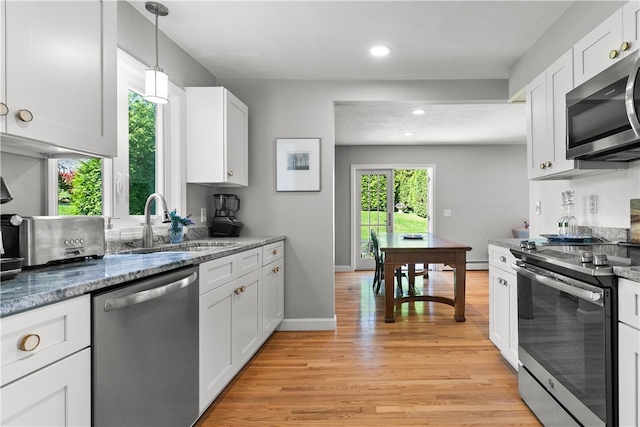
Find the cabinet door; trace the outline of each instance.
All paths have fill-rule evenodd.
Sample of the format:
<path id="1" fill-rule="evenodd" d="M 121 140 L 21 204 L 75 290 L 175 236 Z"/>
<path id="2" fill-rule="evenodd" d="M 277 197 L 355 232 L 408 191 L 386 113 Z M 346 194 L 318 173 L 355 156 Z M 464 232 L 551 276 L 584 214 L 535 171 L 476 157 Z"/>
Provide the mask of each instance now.
<path id="1" fill-rule="evenodd" d="M 231 93 L 226 90 L 226 151 L 227 155 L 226 162 L 226 174 L 228 183 L 245 186 L 248 185 L 248 110 L 247 106 Z"/>
<path id="2" fill-rule="evenodd" d="M 546 70 L 547 110 L 547 122 L 548 140 L 547 144 L 551 145 L 552 165 L 546 169 L 547 174 L 552 174 L 570 170 L 574 168 L 574 160 L 566 160 L 566 95 L 573 87 L 573 51 L 569 50 Z"/>
<path id="3" fill-rule="evenodd" d="M 232 282 L 233 292 L 232 334 L 233 358 L 233 365 L 242 366 L 250 359 L 261 344 L 261 320 L 262 316 L 261 305 L 261 292 L 262 270 L 256 270 Z"/>
<path id="4" fill-rule="evenodd" d="M 502 352 L 508 347 L 509 339 L 509 308 L 510 300 L 508 287 L 503 277 L 505 272 L 494 267 L 490 267 L 489 272 L 490 296 L 489 294 L 490 314 L 490 339 Z"/>
<path id="5" fill-rule="evenodd" d="M 233 282 L 214 289 L 200 296 L 199 305 L 199 353 L 200 357 L 199 364 L 200 373 L 199 396 L 199 408 L 201 412 L 213 401 L 238 371 L 240 367 L 233 365 L 232 344 L 233 340 L 232 336 L 233 290 Z"/>
<path id="6" fill-rule="evenodd" d="M 116 130 L 115 101 L 116 93 L 116 2 L 92 0 L 79 2 L 32 2 L 6 1 L 5 28 L 7 40 L 3 64 L 6 82 L 5 102 L 10 110 L 6 120 L 6 132 L 17 137 L 31 139 L 83 152 L 107 156 L 116 156 L 115 134 Z M 34 118 L 29 122 L 21 121 L 16 114 L 19 110 L 28 110 Z"/>
<path id="7" fill-rule="evenodd" d="M 638 426 L 640 421 L 640 397 L 639 393 L 640 377 L 640 330 L 631 327 L 623 323 L 619 323 L 619 353 L 618 357 L 619 369 L 619 426 Z"/>
<path id="8" fill-rule="evenodd" d="M 546 74 L 544 71 L 527 85 L 526 93 L 527 137 L 528 177 L 532 179 L 539 177 L 545 174 L 546 163 L 552 163 L 553 155 L 553 149 L 552 145 L 548 143 L 547 122 L 547 103 Z"/>
<path id="9" fill-rule="evenodd" d="M 623 41 L 631 44 L 630 49 L 623 53 L 623 57 L 638 50 L 638 42 L 640 39 L 640 1 L 636 0 L 632 0 L 623 6 Z"/>
<path id="10" fill-rule="evenodd" d="M 509 275 L 505 275 L 504 278 L 508 283 L 509 301 L 509 340 L 508 347 L 506 351 L 506 358 L 517 371 L 519 358 L 518 351 L 518 312 L 517 277 L 514 273 Z"/>
<path id="11" fill-rule="evenodd" d="M 280 259 L 269 264 L 263 267 L 262 300 L 262 325 L 263 341 L 269 337 L 284 317 L 284 261 L 281 257 Z"/>
<path id="12" fill-rule="evenodd" d="M 1 425 L 6 426 L 89 426 L 91 422 L 91 364 L 90 349 L 86 349 L 31 374 L 0 389 L 1 410 L 2 418 Z"/>
<path id="13" fill-rule="evenodd" d="M 621 54 L 611 60 L 609 55 L 612 50 L 619 51 L 622 40 L 622 10 L 621 8 L 574 45 L 574 82 L 576 87 L 616 62 L 621 58 Z"/>

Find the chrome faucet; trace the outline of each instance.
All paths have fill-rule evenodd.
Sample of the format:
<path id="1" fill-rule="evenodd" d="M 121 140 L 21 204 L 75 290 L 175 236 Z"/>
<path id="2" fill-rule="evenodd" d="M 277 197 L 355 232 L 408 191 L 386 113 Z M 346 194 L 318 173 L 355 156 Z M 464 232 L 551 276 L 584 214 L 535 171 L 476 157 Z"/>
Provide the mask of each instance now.
<path id="1" fill-rule="evenodd" d="M 148 197 L 146 201 L 144 210 L 145 220 L 143 228 L 143 248 L 151 248 L 153 244 L 153 235 L 152 228 L 150 222 L 150 208 L 151 204 L 154 199 L 158 200 L 162 202 L 162 207 L 163 211 L 162 216 L 162 223 L 170 223 L 169 214 L 169 210 L 166 201 L 163 196 L 159 193 L 153 193 Z M 156 208 L 158 209 L 158 204 L 156 201 Z"/>

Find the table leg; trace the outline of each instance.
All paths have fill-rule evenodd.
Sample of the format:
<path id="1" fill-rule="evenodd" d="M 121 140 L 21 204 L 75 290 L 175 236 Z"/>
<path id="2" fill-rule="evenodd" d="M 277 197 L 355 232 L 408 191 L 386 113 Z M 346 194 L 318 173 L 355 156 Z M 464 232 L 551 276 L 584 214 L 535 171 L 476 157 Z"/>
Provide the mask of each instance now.
<path id="1" fill-rule="evenodd" d="M 454 266 L 454 296 L 455 300 L 454 313 L 454 318 L 456 322 L 464 322 L 466 319 L 464 314 L 465 310 L 465 298 L 466 276 L 466 258 L 463 262 L 457 262 Z"/>
<path id="2" fill-rule="evenodd" d="M 384 268 L 385 290 L 385 323 L 394 323 L 395 321 L 394 312 L 395 308 L 394 301 L 394 273 L 395 269 L 393 266 L 385 264 Z"/>

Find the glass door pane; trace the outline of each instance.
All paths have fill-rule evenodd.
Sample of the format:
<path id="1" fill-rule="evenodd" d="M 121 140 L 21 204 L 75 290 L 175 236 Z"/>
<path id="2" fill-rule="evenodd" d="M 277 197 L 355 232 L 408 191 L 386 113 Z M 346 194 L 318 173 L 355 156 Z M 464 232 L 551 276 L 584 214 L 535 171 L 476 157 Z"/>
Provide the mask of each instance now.
<path id="1" fill-rule="evenodd" d="M 358 173 L 358 192 L 359 196 L 356 200 L 357 208 L 356 220 L 360 231 L 358 244 L 359 255 L 356 259 L 356 269 L 375 269 L 375 263 L 370 234 L 372 229 L 379 233 L 390 232 L 393 219 L 393 175 L 391 170 L 364 171 Z"/>

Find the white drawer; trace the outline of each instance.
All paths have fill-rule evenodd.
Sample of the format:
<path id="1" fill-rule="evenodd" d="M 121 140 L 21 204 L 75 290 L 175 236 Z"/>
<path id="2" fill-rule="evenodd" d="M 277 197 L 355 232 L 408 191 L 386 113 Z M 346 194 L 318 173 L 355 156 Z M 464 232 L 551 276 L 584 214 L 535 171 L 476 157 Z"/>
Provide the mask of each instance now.
<path id="1" fill-rule="evenodd" d="M 1 384 L 4 385 L 86 347 L 90 346 L 90 295 L 85 295 L 80 297 L 7 317 L 0 319 L 1 325 Z M 26 348 L 36 346 L 32 350 L 20 349 L 21 343 L 26 340 Z"/>
<path id="2" fill-rule="evenodd" d="M 262 247 L 257 248 L 242 252 L 238 254 L 238 277 L 240 277 L 262 267 Z"/>
<path id="3" fill-rule="evenodd" d="M 234 254 L 226 257 L 216 259 L 200 264 L 199 295 L 202 295 L 227 283 L 238 277 L 238 254 Z"/>
<path id="4" fill-rule="evenodd" d="M 276 242 L 263 246 L 263 265 L 266 265 L 274 261 L 283 257 L 284 255 L 284 240 Z"/>
<path id="5" fill-rule="evenodd" d="M 640 329 L 640 317 L 639 313 L 640 309 L 640 283 L 629 280 L 628 279 L 620 278 L 618 282 L 618 297 L 619 321 L 624 323 L 637 329 Z"/>
<path id="6" fill-rule="evenodd" d="M 515 263 L 516 259 L 513 255 L 508 248 L 493 245 L 489 245 L 489 255 L 490 265 L 500 268 L 507 271 L 513 272 L 511 264 Z"/>

